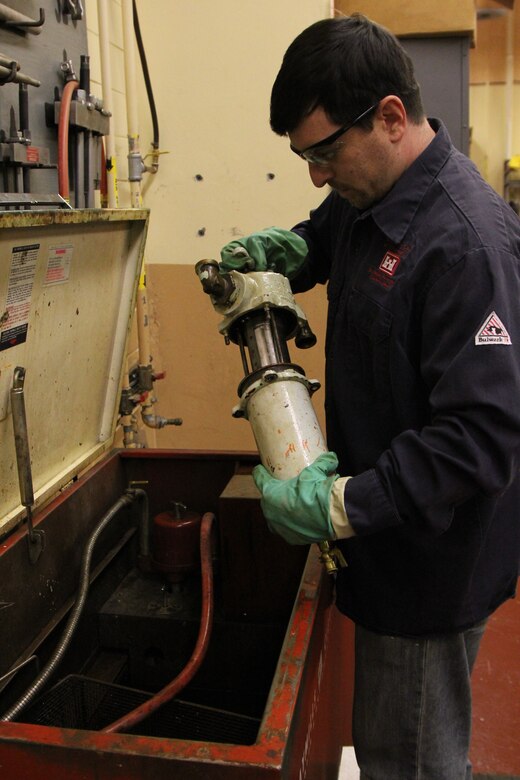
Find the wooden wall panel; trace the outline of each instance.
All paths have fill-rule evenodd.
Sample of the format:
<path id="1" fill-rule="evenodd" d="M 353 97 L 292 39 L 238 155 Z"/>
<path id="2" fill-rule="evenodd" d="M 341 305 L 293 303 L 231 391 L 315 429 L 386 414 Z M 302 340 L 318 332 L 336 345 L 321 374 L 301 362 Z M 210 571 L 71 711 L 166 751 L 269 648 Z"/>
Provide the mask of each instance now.
<path id="1" fill-rule="evenodd" d="M 349 15 L 358 11 L 391 30 L 395 34 L 399 36 L 436 35 L 473 35 L 475 30 L 475 8 L 473 0 L 423 0 L 419 3 L 415 0 L 402 0 L 398 3 L 385 0 L 335 0 L 335 11 Z"/>
<path id="2" fill-rule="evenodd" d="M 220 450 L 257 450 L 248 421 L 232 418 L 231 408 L 238 402 L 237 387 L 243 376 L 243 372 L 238 347 L 234 345 L 226 346 L 218 330 L 220 319 L 205 295 L 192 265 L 171 265 L 151 264 L 147 271 L 154 370 L 166 370 L 166 377 L 155 385 L 158 401 L 155 412 L 166 417 L 182 417 L 184 422 L 181 427 L 167 427 L 157 432 L 156 446 L 161 447 Z M 298 350 L 291 341 L 290 350 L 292 360 L 303 367 L 308 377 L 324 381 L 324 359 L 326 294 L 323 286 L 297 298 L 318 338 L 318 344 L 310 350 Z M 324 388 L 314 395 L 314 406 L 323 427 Z"/>
<path id="3" fill-rule="evenodd" d="M 477 8 L 490 10 L 490 15 L 485 15 L 478 19 L 475 46 L 470 53 L 470 83 L 474 85 L 481 84 L 504 84 L 506 79 L 508 37 L 508 25 L 510 18 L 513 26 L 512 33 L 513 49 L 512 53 L 513 61 L 513 77 L 516 82 L 520 81 L 520 13 L 519 6 L 512 3 L 503 3 L 496 0 L 476 0 Z"/>

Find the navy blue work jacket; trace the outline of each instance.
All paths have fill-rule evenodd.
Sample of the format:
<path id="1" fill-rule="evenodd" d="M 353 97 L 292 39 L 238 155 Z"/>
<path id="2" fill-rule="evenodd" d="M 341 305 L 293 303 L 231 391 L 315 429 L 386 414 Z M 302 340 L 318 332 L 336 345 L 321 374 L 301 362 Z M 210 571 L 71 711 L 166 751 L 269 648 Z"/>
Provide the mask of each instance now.
<path id="1" fill-rule="evenodd" d="M 318 283 L 328 282 L 328 318 L 326 348 L 326 406 L 328 447 L 338 455 L 340 475 L 352 476 L 345 489 L 345 508 L 357 536 L 339 543 L 349 564 L 337 577 L 337 604 L 340 610 L 370 630 L 399 635 L 423 635 L 461 630 L 488 616 L 501 602 L 515 594 L 520 560 L 520 222 L 514 211 L 482 179 L 472 162 L 454 148 L 442 123 L 429 120 L 437 136 L 382 200 L 363 213 L 332 192 L 306 221 L 293 228 L 309 243 L 308 262 L 291 286 L 301 292 Z"/>

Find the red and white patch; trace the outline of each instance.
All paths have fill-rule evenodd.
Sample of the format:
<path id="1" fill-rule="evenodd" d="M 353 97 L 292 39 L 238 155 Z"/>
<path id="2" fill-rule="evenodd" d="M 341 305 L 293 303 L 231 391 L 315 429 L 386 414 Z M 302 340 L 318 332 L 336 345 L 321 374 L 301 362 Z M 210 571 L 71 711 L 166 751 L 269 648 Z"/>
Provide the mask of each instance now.
<path id="1" fill-rule="evenodd" d="M 379 266 L 379 269 L 389 276 L 394 276 L 400 262 L 400 258 L 398 255 L 391 252 L 386 252 Z"/>
<path id="2" fill-rule="evenodd" d="M 494 310 L 486 319 L 483 324 L 479 329 L 475 337 L 475 345 L 496 344 L 500 344 L 511 345 L 511 339 L 507 330 Z"/>

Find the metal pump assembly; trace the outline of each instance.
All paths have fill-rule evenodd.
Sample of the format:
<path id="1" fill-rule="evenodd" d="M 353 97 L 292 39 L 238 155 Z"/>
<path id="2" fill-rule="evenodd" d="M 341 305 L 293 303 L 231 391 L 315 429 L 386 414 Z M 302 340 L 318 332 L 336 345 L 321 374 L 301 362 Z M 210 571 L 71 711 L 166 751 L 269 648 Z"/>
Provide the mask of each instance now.
<path id="1" fill-rule="evenodd" d="M 328 449 L 310 398 L 320 386 L 319 381 L 307 379 L 302 368 L 291 362 L 287 342 L 294 337 L 297 348 L 308 348 L 314 346 L 316 339 L 301 308 L 296 304 L 287 277 L 274 272 L 221 272 L 216 260 L 201 260 L 194 266 L 205 293 L 210 295 L 215 310 L 224 317 L 218 328 L 228 344 L 232 342 L 239 346 L 245 376 L 238 386 L 239 403 L 233 409 L 232 416 L 245 418 L 250 422 L 263 466 L 277 479 L 291 479 Z M 345 563 L 341 552 L 326 541 L 319 543 L 322 561 L 329 573 L 334 573 Z"/>

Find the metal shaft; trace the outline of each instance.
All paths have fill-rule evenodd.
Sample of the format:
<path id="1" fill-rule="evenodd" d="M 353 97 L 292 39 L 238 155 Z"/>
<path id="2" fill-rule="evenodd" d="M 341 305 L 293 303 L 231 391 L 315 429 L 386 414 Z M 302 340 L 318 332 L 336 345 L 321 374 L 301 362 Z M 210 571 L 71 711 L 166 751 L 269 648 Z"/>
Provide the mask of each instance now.
<path id="1" fill-rule="evenodd" d="M 28 431 L 25 407 L 24 391 L 25 369 L 21 367 L 16 367 L 14 372 L 13 383 L 10 393 L 14 435 L 21 502 L 26 509 L 27 520 L 29 555 L 31 563 L 36 563 L 44 547 L 45 541 L 44 531 L 34 529 L 32 519 L 32 507 L 34 503 L 34 496 Z"/>
<path id="2" fill-rule="evenodd" d="M 34 498 L 28 434 L 24 395 L 25 368 L 17 367 L 14 372 L 13 385 L 11 391 L 11 403 L 17 463 L 21 502 L 24 507 L 31 507 L 34 502 Z"/>
<path id="3" fill-rule="evenodd" d="M 23 83 L 27 84 L 31 86 L 39 87 L 41 83 L 40 81 L 18 71 L 17 71 L 11 80 L 16 83 Z M 0 64 L 0 78 L 4 78 L 11 75 L 11 69 Z"/>

